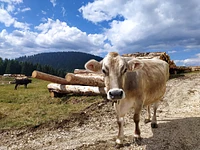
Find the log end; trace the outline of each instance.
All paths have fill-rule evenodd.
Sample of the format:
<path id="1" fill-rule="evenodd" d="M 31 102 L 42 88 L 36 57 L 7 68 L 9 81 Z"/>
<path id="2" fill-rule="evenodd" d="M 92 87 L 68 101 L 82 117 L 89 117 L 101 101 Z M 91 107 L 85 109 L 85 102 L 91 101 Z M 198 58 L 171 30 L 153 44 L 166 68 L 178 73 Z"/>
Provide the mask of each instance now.
<path id="1" fill-rule="evenodd" d="M 36 78 L 37 74 L 37 71 L 35 69 L 32 73 L 32 78 Z"/>
<path id="2" fill-rule="evenodd" d="M 69 73 L 65 76 L 66 81 L 70 82 L 73 78 L 73 74 Z"/>

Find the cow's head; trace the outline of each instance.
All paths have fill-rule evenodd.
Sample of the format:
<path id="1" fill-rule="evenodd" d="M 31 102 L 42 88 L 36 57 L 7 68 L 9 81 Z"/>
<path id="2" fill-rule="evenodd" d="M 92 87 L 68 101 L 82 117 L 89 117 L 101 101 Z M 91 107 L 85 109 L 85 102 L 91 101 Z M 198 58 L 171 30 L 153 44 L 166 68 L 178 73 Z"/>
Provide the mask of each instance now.
<path id="1" fill-rule="evenodd" d="M 30 79 L 29 78 L 28 83 L 32 83 L 32 80 Z"/>
<path id="2" fill-rule="evenodd" d="M 138 60 L 133 58 L 128 61 L 123 57 L 121 57 L 118 53 L 114 52 L 110 52 L 101 62 L 95 61 L 97 60 L 92 60 L 88 61 L 85 65 L 85 68 L 92 71 L 97 72 L 101 71 L 104 75 L 104 79 L 107 92 L 107 98 L 111 100 L 121 99 L 125 98 L 124 85 L 125 76 L 128 71 L 133 71 L 139 69 L 143 67 L 143 63 L 142 62 Z"/>

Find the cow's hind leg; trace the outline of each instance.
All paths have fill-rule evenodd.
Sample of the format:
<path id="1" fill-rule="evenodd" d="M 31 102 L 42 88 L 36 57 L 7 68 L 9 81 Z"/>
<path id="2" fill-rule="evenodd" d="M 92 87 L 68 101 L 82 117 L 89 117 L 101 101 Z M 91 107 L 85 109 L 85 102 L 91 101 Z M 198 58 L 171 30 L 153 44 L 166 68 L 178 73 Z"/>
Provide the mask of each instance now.
<path id="1" fill-rule="evenodd" d="M 156 102 L 155 104 L 154 102 L 153 108 L 153 112 L 154 110 L 152 119 L 151 124 L 152 129 L 153 128 L 157 128 L 158 127 L 157 122 L 156 113 L 159 103 L 160 102 Z"/>
<path id="2" fill-rule="evenodd" d="M 147 105 L 147 108 L 146 106 L 147 110 L 146 117 L 144 122 L 147 123 L 151 122 L 150 118 L 151 118 L 150 105 Z"/>

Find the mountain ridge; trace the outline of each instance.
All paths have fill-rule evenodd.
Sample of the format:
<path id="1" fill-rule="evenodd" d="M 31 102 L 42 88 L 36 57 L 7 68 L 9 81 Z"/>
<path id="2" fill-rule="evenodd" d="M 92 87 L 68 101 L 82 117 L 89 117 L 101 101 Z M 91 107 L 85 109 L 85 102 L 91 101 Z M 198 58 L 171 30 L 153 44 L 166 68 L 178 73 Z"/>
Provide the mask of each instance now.
<path id="1" fill-rule="evenodd" d="M 67 72 L 73 72 L 75 68 L 76 69 L 84 69 L 84 65 L 88 60 L 93 59 L 99 61 L 103 59 L 101 57 L 86 53 L 80 52 L 75 52 L 71 51 L 69 52 L 53 52 L 41 53 L 29 56 L 24 56 L 14 59 L 20 62 L 29 62 L 35 64 L 40 63 L 38 64 L 44 65 L 48 65 L 56 69 L 61 69 L 66 71 Z"/>

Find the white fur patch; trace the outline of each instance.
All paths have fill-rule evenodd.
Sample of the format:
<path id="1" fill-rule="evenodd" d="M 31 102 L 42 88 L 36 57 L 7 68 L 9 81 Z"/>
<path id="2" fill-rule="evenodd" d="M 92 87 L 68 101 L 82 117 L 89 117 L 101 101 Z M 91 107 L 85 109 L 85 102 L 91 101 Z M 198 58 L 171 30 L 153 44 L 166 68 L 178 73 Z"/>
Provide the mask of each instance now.
<path id="1" fill-rule="evenodd" d="M 135 139 L 136 138 L 140 138 L 140 135 L 134 134 Z"/>
<path id="2" fill-rule="evenodd" d="M 119 120 L 121 122 L 125 119 L 122 117 L 120 117 Z"/>
<path id="3" fill-rule="evenodd" d="M 121 140 L 120 139 L 116 139 L 116 143 L 119 144 L 121 144 Z"/>

